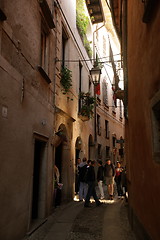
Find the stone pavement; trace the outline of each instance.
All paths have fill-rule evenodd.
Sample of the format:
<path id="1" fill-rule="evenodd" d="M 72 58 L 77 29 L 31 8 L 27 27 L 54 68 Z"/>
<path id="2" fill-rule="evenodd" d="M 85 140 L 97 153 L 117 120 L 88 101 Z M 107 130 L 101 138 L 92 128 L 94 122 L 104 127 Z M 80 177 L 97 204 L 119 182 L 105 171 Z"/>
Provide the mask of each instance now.
<path id="1" fill-rule="evenodd" d="M 136 240 L 135 236 L 130 227 L 127 216 L 127 210 L 128 206 L 125 199 L 118 199 L 116 196 L 113 201 L 107 200 L 103 200 L 103 204 L 97 207 L 93 201 L 90 208 L 84 208 L 84 203 L 82 202 L 74 201 L 65 205 L 58 207 L 55 211 L 47 220 L 42 226 L 29 236 L 26 237 L 22 240 L 86 240 Z"/>

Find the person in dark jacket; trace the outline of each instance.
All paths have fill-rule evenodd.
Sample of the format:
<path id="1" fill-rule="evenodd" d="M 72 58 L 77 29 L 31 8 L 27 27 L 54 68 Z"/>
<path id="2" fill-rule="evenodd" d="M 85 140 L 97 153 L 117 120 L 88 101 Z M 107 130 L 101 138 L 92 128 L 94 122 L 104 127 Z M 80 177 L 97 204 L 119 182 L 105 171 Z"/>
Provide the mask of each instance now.
<path id="1" fill-rule="evenodd" d="M 85 201 L 84 207 L 89 207 L 90 198 L 92 195 L 96 203 L 96 206 L 98 206 L 102 204 L 99 200 L 96 193 L 95 186 L 95 180 L 96 180 L 94 167 L 95 163 L 95 161 L 88 160 L 87 175 L 88 190 Z"/>
<path id="2" fill-rule="evenodd" d="M 113 190 L 114 183 L 115 169 L 110 159 L 107 159 L 104 169 L 104 175 L 106 179 L 106 183 L 108 191 L 110 201 L 111 200 L 113 200 L 113 192 L 114 188 Z"/>
<path id="3" fill-rule="evenodd" d="M 97 180 L 100 193 L 100 198 L 101 200 L 104 199 L 104 192 L 103 187 L 104 173 L 104 169 L 102 163 L 102 161 L 98 161 L 98 164 L 99 168 L 98 166 L 97 176 Z"/>

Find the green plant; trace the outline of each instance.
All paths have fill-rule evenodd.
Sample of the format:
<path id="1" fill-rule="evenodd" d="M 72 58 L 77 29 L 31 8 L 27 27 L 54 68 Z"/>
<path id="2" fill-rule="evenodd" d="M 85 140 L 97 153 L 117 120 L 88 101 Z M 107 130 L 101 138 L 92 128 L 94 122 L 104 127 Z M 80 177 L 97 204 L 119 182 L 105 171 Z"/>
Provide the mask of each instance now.
<path id="1" fill-rule="evenodd" d="M 82 41 L 87 52 L 89 57 L 91 58 L 92 56 L 92 50 L 90 46 L 90 42 L 88 40 L 86 36 L 88 24 L 89 24 L 89 19 L 85 12 L 84 5 L 84 0 L 77 0 L 76 15 L 76 22 L 77 28 L 82 39 Z"/>
<path id="2" fill-rule="evenodd" d="M 87 16 L 86 17 L 85 13 L 79 10 L 77 10 L 76 13 L 77 14 L 76 17 L 77 15 L 76 20 L 76 24 L 80 34 L 83 38 L 84 35 L 86 35 L 87 29 L 88 23 L 89 25 L 89 20 Z"/>
<path id="3" fill-rule="evenodd" d="M 86 36 L 84 36 L 83 40 L 84 46 L 87 52 L 89 57 L 91 58 L 92 56 L 92 50 L 90 46 L 90 43 Z"/>
<path id="4" fill-rule="evenodd" d="M 88 91 L 87 93 L 81 92 L 80 95 L 80 101 L 81 105 L 80 106 L 80 110 L 79 115 L 83 116 L 87 116 L 89 119 L 93 117 L 93 116 L 94 110 L 93 112 L 94 106 L 96 99 L 95 97 L 90 96 L 90 94 Z"/>
<path id="5" fill-rule="evenodd" d="M 60 82 L 63 87 L 63 94 L 67 94 L 65 93 L 69 92 L 70 88 L 72 85 L 72 71 L 67 68 L 68 67 L 63 66 L 61 69 L 61 74 L 60 72 L 61 78 Z"/>

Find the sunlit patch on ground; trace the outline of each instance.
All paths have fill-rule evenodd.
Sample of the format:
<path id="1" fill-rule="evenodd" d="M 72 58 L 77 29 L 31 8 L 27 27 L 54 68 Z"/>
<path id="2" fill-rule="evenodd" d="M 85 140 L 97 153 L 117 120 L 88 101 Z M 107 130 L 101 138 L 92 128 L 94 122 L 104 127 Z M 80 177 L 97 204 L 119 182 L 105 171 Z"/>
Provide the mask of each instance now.
<path id="1" fill-rule="evenodd" d="M 105 199 L 99 201 L 105 204 L 112 204 L 117 201 L 117 198 L 116 198 L 112 200 L 106 199 Z M 75 194 L 74 201 L 79 202 L 79 198 L 77 194 L 76 196 Z M 94 203 L 95 201 L 92 197 L 90 200 L 91 203 Z M 85 200 L 81 201 L 81 202 L 85 202 L 83 201 Z"/>
<path id="2" fill-rule="evenodd" d="M 103 202 L 105 204 L 114 204 L 116 202 L 124 199 L 124 196 L 120 197 L 118 197 L 116 189 L 116 186 L 114 186 L 114 197 L 112 201 L 111 199 L 110 201 L 109 196 L 107 192 L 107 186 L 104 186 L 104 191 L 105 197 L 102 201 L 100 198 L 100 202 Z M 79 202 L 79 197 L 79 195 L 75 195 L 74 200 L 74 201 Z M 101 195 L 99 193 L 99 190 L 97 186 L 96 189 L 97 196 Z M 90 200 L 91 203 L 94 203 L 95 201 L 92 197 Z M 82 202 L 83 204 L 84 201 L 85 200 L 81 201 L 80 202 Z M 126 192 L 126 197 L 128 198 L 127 194 Z"/>

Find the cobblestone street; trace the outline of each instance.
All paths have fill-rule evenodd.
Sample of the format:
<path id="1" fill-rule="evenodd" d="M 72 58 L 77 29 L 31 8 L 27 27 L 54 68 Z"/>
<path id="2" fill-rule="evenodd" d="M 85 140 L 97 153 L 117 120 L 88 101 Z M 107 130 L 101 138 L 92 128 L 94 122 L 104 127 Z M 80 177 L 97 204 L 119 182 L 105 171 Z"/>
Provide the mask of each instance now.
<path id="1" fill-rule="evenodd" d="M 128 205 L 124 199 L 115 198 L 115 201 L 104 200 L 102 206 L 96 207 L 93 201 L 90 208 L 84 208 L 83 202 L 77 202 L 75 201 L 63 206 L 58 207 L 55 211 L 47 220 L 42 226 L 29 236 L 26 237 L 22 240 L 78 240 L 82 239 L 87 240 L 136 240 L 134 235 L 129 224 L 127 216 L 127 211 Z"/>

